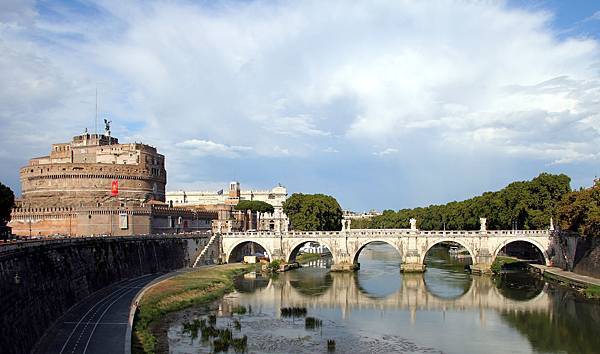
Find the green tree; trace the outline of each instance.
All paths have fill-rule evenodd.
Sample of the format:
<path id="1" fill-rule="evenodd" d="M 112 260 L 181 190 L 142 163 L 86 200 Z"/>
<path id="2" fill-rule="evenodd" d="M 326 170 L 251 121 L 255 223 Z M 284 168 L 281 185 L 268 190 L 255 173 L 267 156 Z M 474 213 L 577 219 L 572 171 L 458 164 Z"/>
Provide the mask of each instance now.
<path id="1" fill-rule="evenodd" d="M 530 181 L 513 182 L 501 190 L 494 192 L 486 192 L 479 196 L 459 202 L 455 201 L 442 205 L 433 205 L 411 209 L 402 209 L 396 212 L 389 210 L 384 211 L 382 215 L 372 218 L 370 222 L 352 226 L 356 228 L 360 227 L 379 228 L 408 228 L 410 218 L 416 218 L 420 229 L 427 230 L 440 229 L 444 227 L 449 230 L 475 230 L 479 228 L 479 217 L 487 217 L 487 224 L 489 229 L 510 229 L 515 224 L 520 229 L 542 229 L 548 226 L 550 217 L 554 215 L 558 204 L 563 196 L 570 192 L 570 178 L 563 174 L 557 175 L 542 173 Z"/>
<path id="2" fill-rule="evenodd" d="M 562 229 L 586 235 L 600 237 L 600 179 L 594 181 L 594 187 L 568 193 L 563 198 L 557 208 L 558 223 Z"/>
<path id="3" fill-rule="evenodd" d="M 11 211 L 14 204 L 14 194 L 12 190 L 7 186 L 6 186 L 0 182 L 0 226 L 5 226 L 10 220 Z"/>
<path id="4" fill-rule="evenodd" d="M 342 210 L 336 199 L 330 196 L 319 194 L 307 194 L 295 193 L 283 203 L 283 210 L 289 218 L 294 230 L 309 231 L 336 231 L 341 230 Z"/>
<path id="5" fill-rule="evenodd" d="M 274 212 L 274 208 L 271 204 L 261 201 L 257 201 L 243 200 L 238 202 L 238 204 L 233 208 L 236 210 L 244 210 L 242 211 L 250 210 L 254 212 L 258 212 L 263 213 L 265 212 L 272 213 Z"/>

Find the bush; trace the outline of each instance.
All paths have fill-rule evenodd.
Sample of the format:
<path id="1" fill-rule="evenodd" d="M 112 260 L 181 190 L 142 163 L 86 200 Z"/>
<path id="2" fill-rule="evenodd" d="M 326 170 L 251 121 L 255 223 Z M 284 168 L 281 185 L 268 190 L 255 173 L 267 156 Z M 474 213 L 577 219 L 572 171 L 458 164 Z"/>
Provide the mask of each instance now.
<path id="1" fill-rule="evenodd" d="M 268 268 L 271 272 L 275 272 L 278 271 L 281 265 L 282 261 L 277 259 L 272 261 L 271 261 L 268 266 Z"/>

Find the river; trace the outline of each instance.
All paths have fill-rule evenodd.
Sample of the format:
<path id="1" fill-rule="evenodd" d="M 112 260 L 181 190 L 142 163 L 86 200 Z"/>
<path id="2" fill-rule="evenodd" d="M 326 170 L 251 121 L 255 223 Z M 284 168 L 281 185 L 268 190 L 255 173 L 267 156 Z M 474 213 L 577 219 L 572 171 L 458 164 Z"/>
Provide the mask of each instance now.
<path id="1" fill-rule="evenodd" d="M 596 353 L 600 352 L 600 302 L 587 300 L 573 291 L 525 273 L 509 273 L 495 277 L 470 275 L 463 270 L 467 260 L 452 258 L 441 246 L 427 257 L 428 270 L 423 274 L 401 274 L 399 256 L 393 248 L 384 244 L 370 244 L 360 254 L 361 269 L 354 273 L 330 273 L 325 262 L 317 262 L 308 266 L 271 277 L 249 274 L 236 280 L 236 290 L 210 307 L 184 310 L 169 324 L 168 341 L 171 353 L 212 353 L 211 344 L 185 329 L 184 324 L 206 317 L 207 312 L 216 314 L 216 328 L 231 328 L 234 337 L 247 336 L 247 353 L 328 353 L 327 340 L 335 340 L 335 353 Z M 282 316 L 281 308 L 306 308 L 306 314 L 290 317 Z M 305 316 L 322 321 L 314 328 L 307 328 Z"/>

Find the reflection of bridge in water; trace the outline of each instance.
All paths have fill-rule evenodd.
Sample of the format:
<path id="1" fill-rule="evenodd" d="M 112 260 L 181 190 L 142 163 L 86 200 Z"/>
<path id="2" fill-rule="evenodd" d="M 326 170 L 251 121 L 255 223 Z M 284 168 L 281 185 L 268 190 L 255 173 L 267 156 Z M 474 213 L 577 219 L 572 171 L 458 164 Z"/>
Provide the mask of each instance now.
<path id="1" fill-rule="evenodd" d="M 449 310 L 480 310 L 480 316 L 485 316 L 484 312 L 489 309 L 506 312 L 546 312 L 551 311 L 551 300 L 546 291 L 541 288 L 539 293 L 528 300 L 518 300 L 507 297 L 492 283 L 492 279 L 488 277 L 473 277 L 470 286 L 462 295 L 452 298 L 443 298 L 432 293 L 428 289 L 424 277 L 420 274 L 403 275 L 400 287 L 396 292 L 382 298 L 378 298 L 370 295 L 360 288 L 355 274 L 347 273 L 333 273 L 323 277 L 319 280 L 323 289 L 318 294 L 312 293 L 308 294 L 303 292 L 300 288 L 302 280 L 292 278 L 287 274 L 283 274 L 278 278 L 271 279 L 265 287 L 256 291 L 251 297 L 255 302 L 252 306 L 268 305 L 276 308 L 295 306 L 303 307 L 340 308 L 344 319 L 352 310 L 369 309 L 402 309 L 411 311 L 411 320 L 415 320 L 417 311 L 430 310 L 444 311 Z M 239 297 L 244 297 L 243 292 Z"/>

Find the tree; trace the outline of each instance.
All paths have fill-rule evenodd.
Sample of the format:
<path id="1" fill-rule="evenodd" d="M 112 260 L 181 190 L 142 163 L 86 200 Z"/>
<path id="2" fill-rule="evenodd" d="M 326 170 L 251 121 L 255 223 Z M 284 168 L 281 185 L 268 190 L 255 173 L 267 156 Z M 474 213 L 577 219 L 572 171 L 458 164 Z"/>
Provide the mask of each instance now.
<path id="1" fill-rule="evenodd" d="M 238 204 L 233 208 L 236 210 L 244 210 L 242 211 L 250 210 L 255 212 L 266 213 L 264 212 L 272 213 L 274 212 L 274 208 L 272 205 L 262 201 L 257 201 L 243 200 L 238 202 Z"/>
<path id="2" fill-rule="evenodd" d="M 341 230 L 341 223 L 343 214 L 340 206 L 335 198 L 321 194 L 309 194 L 295 193 L 283 203 L 283 210 L 289 218 L 294 230 L 309 231 L 337 231 Z"/>
<path id="3" fill-rule="evenodd" d="M 0 182 L 0 226 L 5 226 L 10 220 L 11 211 L 14 204 L 14 194 L 11 189 Z"/>
<path id="4" fill-rule="evenodd" d="M 581 235 L 600 237 L 600 179 L 594 181 L 594 187 L 568 193 L 562 199 L 557 208 L 558 222 L 561 229 L 580 233 Z"/>
<path id="5" fill-rule="evenodd" d="M 542 173 L 530 181 L 513 182 L 500 191 L 492 192 L 486 192 L 479 196 L 459 202 L 455 201 L 442 205 L 433 205 L 411 209 L 403 209 L 396 212 L 389 210 L 384 211 L 382 215 L 374 217 L 369 223 L 364 223 L 356 227 L 383 228 L 408 228 L 410 218 L 416 218 L 420 229 L 429 230 L 445 228 L 449 230 L 474 230 L 479 229 L 479 217 L 487 217 L 487 224 L 489 229 L 510 229 L 514 226 L 523 229 L 542 229 L 548 226 L 550 217 L 554 215 L 558 204 L 562 196 L 570 192 L 570 178 L 563 174 L 557 175 Z"/>

